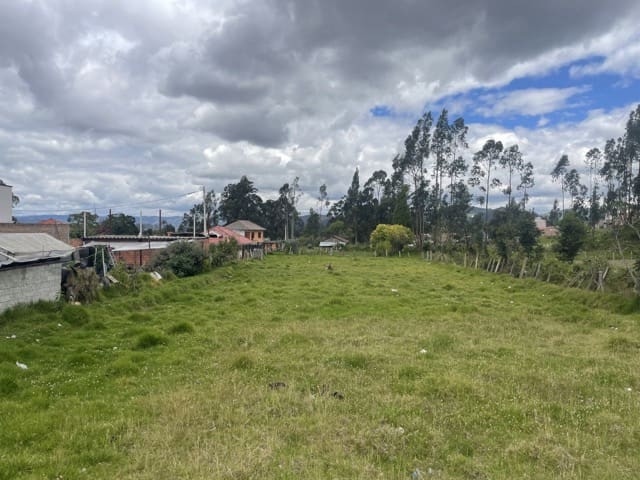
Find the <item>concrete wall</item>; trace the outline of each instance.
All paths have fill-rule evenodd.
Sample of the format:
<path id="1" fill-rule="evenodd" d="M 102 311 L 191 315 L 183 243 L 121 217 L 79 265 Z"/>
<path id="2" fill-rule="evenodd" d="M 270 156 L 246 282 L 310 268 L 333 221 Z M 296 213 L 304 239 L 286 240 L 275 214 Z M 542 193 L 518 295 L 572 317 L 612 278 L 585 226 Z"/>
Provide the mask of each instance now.
<path id="1" fill-rule="evenodd" d="M 70 224 L 41 224 L 1 223 L 0 221 L 0 233 L 46 233 L 63 242 L 70 244 L 70 235 L 69 237 L 70 228 Z"/>
<path id="2" fill-rule="evenodd" d="M 12 223 L 12 187 L 5 185 L 0 185 L 0 223 Z"/>
<path id="3" fill-rule="evenodd" d="M 18 304 L 36 302 L 40 300 L 53 301 L 57 299 L 61 290 L 61 262 L 41 264 L 28 264 L 10 268 L 4 267 L 0 269 L 0 312 Z"/>

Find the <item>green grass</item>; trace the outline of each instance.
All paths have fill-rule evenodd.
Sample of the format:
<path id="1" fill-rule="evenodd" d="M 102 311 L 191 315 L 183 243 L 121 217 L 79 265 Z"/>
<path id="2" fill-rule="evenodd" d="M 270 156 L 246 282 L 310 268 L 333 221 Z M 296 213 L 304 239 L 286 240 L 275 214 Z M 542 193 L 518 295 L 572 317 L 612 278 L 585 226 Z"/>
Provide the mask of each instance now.
<path id="1" fill-rule="evenodd" d="M 0 316 L 0 479 L 94 479 L 391 478 L 469 479 L 554 478 L 634 479 L 638 477 L 640 434 L 640 335 L 637 305 L 620 297 L 570 289 L 407 258 L 331 257 L 332 270 L 326 270 L 327 257 L 277 255 L 191 278 L 151 284 L 122 296 L 110 292 L 99 303 L 84 307 L 43 304 L 15 309 Z"/>

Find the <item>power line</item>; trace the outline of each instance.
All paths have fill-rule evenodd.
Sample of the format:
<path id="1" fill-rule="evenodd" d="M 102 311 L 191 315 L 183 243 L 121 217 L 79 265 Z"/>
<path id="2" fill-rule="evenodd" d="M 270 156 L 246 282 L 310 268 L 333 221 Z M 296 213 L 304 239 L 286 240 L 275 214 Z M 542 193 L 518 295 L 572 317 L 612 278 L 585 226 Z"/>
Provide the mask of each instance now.
<path id="1" fill-rule="evenodd" d="M 53 213 L 60 212 L 65 213 L 71 210 L 89 211 L 94 210 L 94 211 L 101 210 L 107 210 L 119 208 L 126 208 L 155 203 L 182 198 L 194 194 L 201 192 L 198 190 L 190 192 L 177 196 L 168 197 L 151 200 L 132 203 L 115 205 L 103 207 L 98 206 L 82 207 L 58 209 L 13 209 L 14 212 L 19 213 L 34 213 L 38 212 Z"/>

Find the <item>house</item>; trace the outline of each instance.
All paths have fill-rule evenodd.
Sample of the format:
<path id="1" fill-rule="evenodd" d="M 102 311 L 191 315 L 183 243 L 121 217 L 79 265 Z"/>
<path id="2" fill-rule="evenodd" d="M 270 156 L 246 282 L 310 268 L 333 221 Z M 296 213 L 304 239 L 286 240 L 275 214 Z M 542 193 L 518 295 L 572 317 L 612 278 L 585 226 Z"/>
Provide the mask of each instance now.
<path id="1" fill-rule="evenodd" d="M 251 241 L 257 243 L 264 243 L 264 233 L 266 229 L 250 221 L 246 220 L 238 220 L 226 225 L 225 227 L 236 232 L 240 234 Z"/>
<path id="2" fill-rule="evenodd" d="M 546 219 L 542 217 L 536 216 L 535 219 L 535 224 L 537 229 L 541 232 L 543 232 L 547 227 L 547 221 Z"/>
<path id="3" fill-rule="evenodd" d="M 74 249 L 66 243 L 60 241 L 45 233 L 0 233 L 0 312 L 19 304 L 36 302 L 41 300 L 54 301 L 59 297 L 61 290 L 62 262 L 72 254 Z"/>
<path id="4" fill-rule="evenodd" d="M 249 258 L 262 258 L 264 254 L 264 245 L 263 240 L 259 242 L 248 238 L 245 231 L 240 231 L 229 228 L 229 226 L 216 226 L 210 228 L 208 231 L 209 237 L 207 241 L 209 245 L 214 244 L 218 244 L 232 240 L 235 240 L 238 245 L 238 259 Z M 254 224 L 252 224 L 259 228 L 263 228 Z M 264 232 L 260 231 L 261 235 Z"/>
<path id="5" fill-rule="evenodd" d="M 6 184 L 0 179 L 0 224 L 5 223 L 13 223 L 12 215 L 13 199 L 12 187 Z"/>
<path id="6" fill-rule="evenodd" d="M 341 248 L 345 246 L 349 243 L 349 240 L 343 237 L 336 235 L 327 238 L 319 243 L 319 247 L 331 249 L 332 248 Z"/>

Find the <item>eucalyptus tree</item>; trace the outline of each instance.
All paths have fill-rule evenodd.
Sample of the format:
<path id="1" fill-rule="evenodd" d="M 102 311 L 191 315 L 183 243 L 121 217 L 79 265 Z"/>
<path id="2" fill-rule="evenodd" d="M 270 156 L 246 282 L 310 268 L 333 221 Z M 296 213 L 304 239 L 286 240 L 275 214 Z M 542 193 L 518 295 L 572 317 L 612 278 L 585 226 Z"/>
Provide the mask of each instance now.
<path id="1" fill-rule="evenodd" d="M 589 224 L 593 230 L 600 219 L 600 202 L 599 179 L 598 171 L 600 171 L 602 162 L 602 152 L 597 148 L 591 148 L 586 154 L 585 159 L 585 163 L 589 169 Z"/>
<path id="2" fill-rule="evenodd" d="M 565 204 L 564 200 L 566 187 L 566 182 L 565 178 L 569 164 L 569 159 L 567 154 L 563 154 L 553 169 L 552 168 L 551 174 L 553 181 L 560 181 L 562 193 L 562 215 L 564 215 L 565 209 Z"/>
<path id="3" fill-rule="evenodd" d="M 468 148 L 468 144 L 466 138 L 468 132 L 468 128 L 465 123 L 462 117 L 456 119 L 450 127 L 451 134 L 450 137 L 450 145 L 449 150 L 450 158 L 447 164 L 447 174 L 449 178 L 449 189 L 450 203 L 454 203 L 454 185 L 467 174 L 468 166 L 464 158 L 460 153 Z"/>
<path id="4" fill-rule="evenodd" d="M 433 213 L 434 239 L 437 243 L 440 232 L 441 212 L 443 192 L 443 181 L 444 173 L 447 171 L 451 148 L 452 138 L 452 131 L 448 121 L 448 113 L 445 108 L 441 112 L 433 132 L 431 144 L 432 162 L 432 174 L 433 182 L 432 193 L 433 205 L 430 206 Z"/>
<path id="5" fill-rule="evenodd" d="M 517 144 L 514 144 L 503 151 L 499 159 L 499 165 L 506 170 L 507 176 L 507 181 L 503 191 L 508 197 L 507 206 L 511 205 L 512 197 L 512 184 L 514 175 L 521 173 L 524 168 L 524 164 L 522 155 Z"/>
<path id="6" fill-rule="evenodd" d="M 359 218 L 361 207 L 360 203 L 361 199 L 360 193 L 359 170 L 360 169 L 356 168 L 352 178 L 351 184 L 344 199 L 342 209 L 342 213 L 346 225 L 351 228 L 354 239 L 354 243 L 358 244 L 358 236 Z"/>
<path id="7" fill-rule="evenodd" d="M 414 217 L 414 231 L 416 235 L 418 246 L 422 249 L 424 234 L 425 230 L 424 225 L 425 210 L 428 197 L 428 182 L 426 178 L 426 171 L 425 163 L 431 152 L 431 129 L 433 121 L 430 111 L 426 113 L 419 119 L 409 136 L 405 140 L 405 150 L 403 155 L 395 158 L 393 163 L 394 171 L 394 180 L 398 181 L 408 175 L 412 184 L 411 198 Z"/>
<path id="8" fill-rule="evenodd" d="M 330 203 L 328 199 L 327 187 L 326 184 L 322 184 L 319 188 L 319 195 L 317 199 L 318 201 L 318 215 L 322 217 L 322 212 L 324 207 L 329 207 Z"/>
<path id="9" fill-rule="evenodd" d="M 579 173 L 575 168 L 568 171 L 565 175 L 565 187 L 570 195 L 571 199 L 571 207 L 580 217 L 586 217 L 585 206 L 585 197 L 588 190 L 586 186 L 581 183 Z"/>
<path id="10" fill-rule="evenodd" d="M 622 220 L 626 223 L 631 223 L 640 209 L 640 104 L 636 109 L 630 113 L 623 136 L 616 139 L 610 139 L 605 146 L 605 161 L 601 172 L 607 181 L 608 185 L 607 199 L 606 203 L 612 213 L 618 213 L 622 215 Z"/>
<path id="11" fill-rule="evenodd" d="M 522 169 L 520 173 L 520 182 L 516 189 L 523 191 L 523 195 L 522 202 L 523 209 L 526 209 L 526 205 L 529 198 L 528 191 L 535 186 L 535 182 L 533 172 L 533 166 L 531 162 L 528 162 L 524 164 Z"/>
<path id="12" fill-rule="evenodd" d="M 502 183 L 499 179 L 492 176 L 504 149 L 502 142 L 490 139 L 485 142 L 482 148 L 474 154 L 473 161 L 473 165 L 468 183 L 472 186 L 479 186 L 482 195 L 477 199 L 485 206 L 484 225 L 488 223 L 488 212 L 489 198 L 491 189 L 499 187 Z"/>

